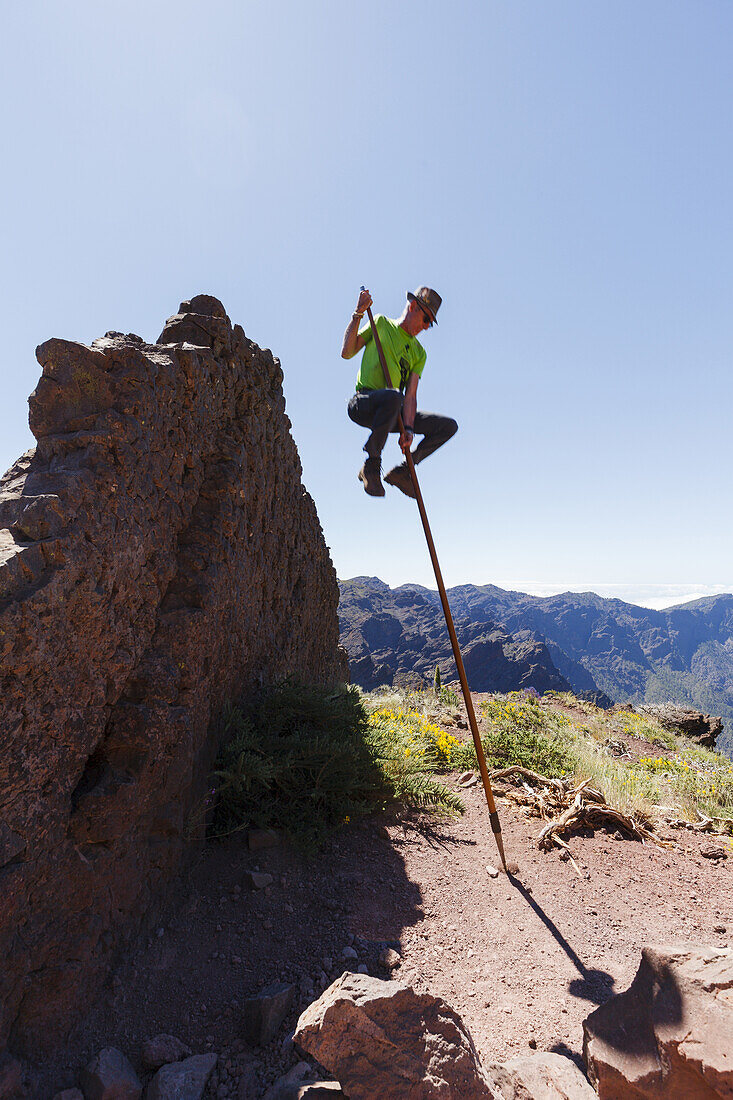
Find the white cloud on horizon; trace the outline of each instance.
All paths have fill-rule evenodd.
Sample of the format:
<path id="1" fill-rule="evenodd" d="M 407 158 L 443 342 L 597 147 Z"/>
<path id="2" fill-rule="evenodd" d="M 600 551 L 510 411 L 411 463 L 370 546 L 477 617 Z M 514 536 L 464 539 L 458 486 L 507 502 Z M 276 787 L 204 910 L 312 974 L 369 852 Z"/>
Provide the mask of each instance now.
<path id="1" fill-rule="evenodd" d="M 567 592 L 592 592 L 602 597 L 618 599 L 631 604 L 657 610 L 709 596 L 733 592 L 733 584 L 709 585 L 691 583 L 687 584 L 648 584 L 589 582 L 581 584 L 573 583 L 555 583 L 526 581 L 499 585 L 503 587 L 537 596 L 549 596 Z"/>

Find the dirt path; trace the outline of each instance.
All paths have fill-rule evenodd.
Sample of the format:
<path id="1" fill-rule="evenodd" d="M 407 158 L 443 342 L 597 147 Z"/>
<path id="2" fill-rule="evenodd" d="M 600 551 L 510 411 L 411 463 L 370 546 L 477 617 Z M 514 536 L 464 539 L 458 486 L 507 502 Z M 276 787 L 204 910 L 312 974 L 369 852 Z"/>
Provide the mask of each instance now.
<path id="1" fill-rule="evenodd" d="M 481 787 L 466 791 L 467 812 L 462 819 L 436 825 L 364 823 L 347 826 L 310 862 L 285 845 L 252 854 L 238 841 L 209 845 L 170 899 L 169 913 L 152 939 L 135 947 L 116 974 L 109 997 L 73 1035 L 63 1055 L 39 1072 L 32 1095 L 39 1100 L 75 1083 L 79 1067 L 103 1046 L 119 1046 L 138 1068 L 141 1042 L 162 1031 L 179 1036 L 196 1052 L 217 1051 L 226 1070 L 211 1082 L 209 1096 L 236 1097 L 239 1078 L 252 1065 L 258 1082 L 254 1097 L 298 1059 L 286 1037 L 301 1010 L 347 967 L 365 964 L 370 973 L 387 978 L 377 959 L 384 946 L 393 946 L 404 958 L 394 977 L 444 996 L 464 1016 L 484 1060 L 502 1060 L 531 1046 L 580 1056 L 583 1018 L 597 1005 L 628 986 L 638 966 L 642 945 L 652 942 L 733 945 L 732 858 L 715 864 L 698 854 L 703 839 L 687 831 L 674 834 L 688 853 L 613 838 L 604 832 L 573 838 L 572 849 L 582 877 L 555 852 L 540 852 L 535 845 L 541 823 L 502 799 L 498 800 L 508 858 L 519 862 L 519 875 L 490 877 L 486 865 L 499 866 Z M 239 1034 L 239 1003 L 275 980 L 297 984 L 297 1004 L 275 1041 L 265 1050 L 249 1050 Z M 246 872 L 256 869 L 271 873 L 274 883 L 262 891 L 247 890 Z M 356 950 L 357 960 L 346 963 L 341 956 L 345 946 Z"/>

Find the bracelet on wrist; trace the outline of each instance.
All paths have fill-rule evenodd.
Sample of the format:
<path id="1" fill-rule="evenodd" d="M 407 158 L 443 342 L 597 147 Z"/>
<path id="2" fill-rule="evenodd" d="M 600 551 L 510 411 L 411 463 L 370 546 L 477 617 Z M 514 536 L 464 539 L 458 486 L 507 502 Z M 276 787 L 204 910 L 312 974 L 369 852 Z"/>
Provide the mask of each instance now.
<path id="1" fill-rule="evenodd" d="M 413 426 L 403 425 L 405 431 L 409 432 L 414 435 L 414 430 Z"/>
<path id="2" fill-rule="evenodd" d="M 361 320 L 365 314 L 354 311 L 353 315 L 352 313 L 352 318 Z"/>

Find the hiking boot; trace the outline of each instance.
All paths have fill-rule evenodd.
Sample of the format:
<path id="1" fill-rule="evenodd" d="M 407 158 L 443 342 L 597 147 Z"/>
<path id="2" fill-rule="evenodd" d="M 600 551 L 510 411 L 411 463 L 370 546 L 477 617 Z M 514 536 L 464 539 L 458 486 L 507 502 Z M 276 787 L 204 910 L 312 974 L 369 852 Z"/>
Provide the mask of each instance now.
<path id="1" fill-rule="evenodd" d="M 386 474 L 384 478 L 385 482 L 399 489 L 402 493 L 411 498 L 416 499 L 416 494 L 410 473 L 406 462 L 395 467 Z"/>
<path id="2" fill-rule="evenodd" d="M 385 491 L 381 481 L 381 463 L 379 457 L 368 457 L 358 474 L 358 478 L 362 481 L 366 493 L 371 496 L 380 497 L 385 496 Z"/>

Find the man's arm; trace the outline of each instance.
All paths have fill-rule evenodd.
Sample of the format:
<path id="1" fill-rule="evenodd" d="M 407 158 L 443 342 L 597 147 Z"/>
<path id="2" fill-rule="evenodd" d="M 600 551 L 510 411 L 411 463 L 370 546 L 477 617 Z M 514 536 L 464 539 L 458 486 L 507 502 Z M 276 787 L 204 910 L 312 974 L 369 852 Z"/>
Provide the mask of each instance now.
<path id="1" fill-rule="evenodd" d="M 416 395 L 420 376 L 413 372 L 408 377 L 403 406 L 402 415 L 405 431 L 400 436 L 399 444 L 404 453 L 409 450 L 413 441 L 413 430 L 417 407 Z"/>
<path id="2" fill-rule="evenodd" d="M 365 347 L 365 339 L 359 335 L 359 326 L 366 309 L 372 305 L 372 297 L 367 289 L 360 292 L 357 307 L 346 329 L 344 336 L 341 355 L 345 359 L 350 359 Z"/>

